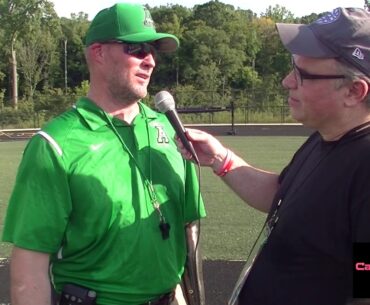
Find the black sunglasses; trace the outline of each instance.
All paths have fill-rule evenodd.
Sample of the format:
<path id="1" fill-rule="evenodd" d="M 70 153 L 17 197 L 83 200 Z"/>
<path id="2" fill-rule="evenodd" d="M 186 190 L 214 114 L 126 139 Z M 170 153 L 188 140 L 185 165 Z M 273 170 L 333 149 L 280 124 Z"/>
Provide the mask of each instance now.
<path id="1" fill-rule="evenodd" d="M 108 41 L 103 43 L 111 43 L 122 44 L 123 46 L 123 50 L 125 54 L 133 56 L 140 59 L 143 59 L 150 54 L 155 58 L 157 57 L 157 49 L 155 44 L 153 43 L 129 43 L 121 41 L 117 41 L 113 40 L 114 41 Z"/>
<path id="2" fill-rule="evenodd" d="M 135 44 L 127 43 L 123 43 L 124 48 L 124 52 L 129 55 L 136 57 L 140 59 L 144 59 L 147 55 L 152 54 L 155 59 L 157 55 L 157 51 L 156 48 L 153 44 L 147 43 L 139 43 Z"/>
<path id="3" fill-rule="evenodd" d="M 294 59 L 292 56 L 291 61 L 294 73 L 297 83 L 300 83 L 300 85 L 303 85 L 303 81 L 304 79 L 315 80 L 334 79 L 343 79 L 347 77 L 344 75 L 330 75 L 312 74 L 307 72 L 297 66 L 294 61 Z"/>

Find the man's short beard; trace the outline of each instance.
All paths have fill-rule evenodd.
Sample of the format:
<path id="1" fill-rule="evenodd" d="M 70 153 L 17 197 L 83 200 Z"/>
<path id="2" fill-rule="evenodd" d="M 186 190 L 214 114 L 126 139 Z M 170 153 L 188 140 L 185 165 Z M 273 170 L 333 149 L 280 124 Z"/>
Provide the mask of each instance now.
<path id="1" fill-rule="evenodd" d="M 140 92 L 144 90 L 135 90 L 135 88 L 130 88 L 126 86 L 118 86 L 117 84 L 113 84 L 109 86 L 109 90 L 113 98 L 118 101 L 124 105 L 129 105 L 133 104 L 146 97 L 147 93 L 146 89 L 145 92 Z"/>

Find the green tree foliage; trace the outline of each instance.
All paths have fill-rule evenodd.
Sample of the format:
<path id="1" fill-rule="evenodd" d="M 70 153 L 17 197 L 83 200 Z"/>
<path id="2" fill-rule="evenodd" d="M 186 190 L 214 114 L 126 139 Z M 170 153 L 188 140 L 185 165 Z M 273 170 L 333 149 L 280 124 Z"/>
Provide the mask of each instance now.
<path id="1" fill-rule="evenodd" d="M 156 22 L 156 30 L 159 32 L 168 32 L 173 34 L 180 39 L 180 49 L 175 54 L 158 54 L 157 66 L 151 82 L 152 86 L 149 90 L 154 93 L 164 88 L 170 88 L 178 85 L 180 81 L 179 78 L 180 70 L 182 70 L 180 58 L 181 58 L 183 47 L 183 37 L 185 29 L 184 25 L 186 24 L 191 15 L 191 10 L 179 5 L 173 6 L 162 6 L 158 8 L 150 9 L 153 18 Z"/>
<path id="2" fill-rule="evenodd" d="M 5 61 L 1 60 L 0 61 L 0 105 L 0 109 L 2 109 L 4 103 L 4 99 L 6 84 L 6 76 L 5 72 L 7 71 L 8 66 Z M 0 26 L 0 45 L 3 46 L 5 45 L 5 32 Z M 6 58 L 5 52 L 4 49 L 6 48 L 0 48 L 0 58 Z"/>
<path id="3" fill-rule="evenodd" d="M 275 5 L 274 7 L 270 6 L 266 9 L 265 13 L 261 14 L 261 17 L 267 18 L 272 20 L 275 22 L 285 22 L 290 23 L 294 21 L 294 15 L 288 10 L 284 7 L 279 5 Z"/>
<path id="4" fill-rule="evenodd" d="M 302 18 L 297 18 L 295 23 L 308 24 L 313 22 L 319 18 L 319 15 L 315 13 L 313 13 L 311 14 L 306 16 L 300 17 Z"/>
<path id="5" fill-rule="evenodd" d="M 18 86 L 16 45 L 19 40 L 26 39 L 31 35 L 33 30 L 40 26 L 40 21 L 45 20 L 49 21 L 54 19 L 55 20 L 57 16 L 53 8 L 53 4 L 46 0 L 0 0 L 0 26 L 5 32 L 4 38 L 5 46 L 8 46 L 5 51 L 10 58 L 10 62 L 12 65 L 12 88 L 13 106 L 17 109 L 18 95 Z"/>
<path id="6" fill-rule="evenodd" d="M 24 95 L 32 98 L 38 85 L 44 80 L 44 87 L 48 87 L 48 76 L 51 75 L 51 70 L 57 63 L 56 49 L 58 41 L 56 37 L 61 34 L 55 31 L 56 26 L 40 25 L 32 30 L 32 35 L 23 40 L 17 45 L 19 70 L 24 80 Z"/>
<path id="7" fill-rule="evenodd" d="M 216 0 L 215 1 L 211 1 L 201 5 L 196 5 L 194 8 L 194 20 L 201 20 L 205 21 L 208 26 L 214 28 L 219 29 L 224 27 L 227 23 L 231 21 L 234 15 L 235 11 L 232 5 L 225 4 Z"/>
<path id="8" fill-rule="evenodd" d="M 247 13 L 247 11 L 236 11 L 233 6 L 224 4 L 217 1 L 212 1 L 202 5 L 195 6 L 193 18 L 187 27 L 184 37 L 187 53 L 183 55 L 186 58 L 188 65 L 184 72 L 184 76 L 185 82 L 194 82 L 197 89 L 206 88 L 214 90 L 224 91 L 225 86 L 230 86 L 237 87 L 242 84 L 246 77 L 245 70 L 245 66 L 253 66 L 255 61 L 256 55 L 259 50 L 260 46 L 258 42 L 256 29 L 252 26 L 253 14 Z"/>
<path id="9" fill-rule="evenodd" d="M 179 5 L 169 5 L 150 8 L 158 32 L 170 32 L 180 39 L 180 47 L 177 52 L 169 54 L 158 54 L 157 65 L 149 87 L 149 96 L 143 101 L 151 106 L 154 94 L 160 90 L 168 90 L 174 95 L 179 108 L 229 106 L 232 101 L 237 107 L 251 107 L 257 111 L 269 108 L 274 109 L 285 102 L 285 94 L 281 89 L 281 81 L 290 69 L 290 56 L 281 43 L 275 27 L 275 22 L 309 23 L 317 19 L 320 15 L 314 14 L 297 18 L 286 8 L 278 5 L 270 6 L 259 16 L 251 10 L 243 10 L 215 0 L 189 8 Z M 0 0 L 0 42 L 3 47 L 0 51 L 0 111 L 6 108 L 7 113 L 15 122 L 19 115 L 10 116 L 6 106 L 10 105 L 8 97 L 18 93 L 12 90 L 13 79 L 11 71 L 16 71 L 19 75 L 16 79 L 19 83 L 19 93 L 23 111 L 34 109 L 39 123 L 68 108 L 77 97 L 87 93 L 89 76 L 84 56 L 84 38 L 90 22 L 86 13 L 73 14 L 68 18 L 57 18 L 51 1 L 45 0 Z M 12 62 L 18 65 L 12 70 Z M 370 2 L 364 1 L 368 8 Z"/>
<path id="10" fill-rule="evenodd" d="M 78 14 L 72 14 L 70 18 L 61 18 L 62 37 L 60 39 L 58 43 L 59 48 L 60 68 L 59 73 L 57 76 L 56 83 L 57 87 L 62 88 L 69 87 L 73 88 L 78 85 L 83 81 L 88 79 L 88 72 L 84 55 L 84 38 L 90 23 L 87 14 L 81 12 Z"/>

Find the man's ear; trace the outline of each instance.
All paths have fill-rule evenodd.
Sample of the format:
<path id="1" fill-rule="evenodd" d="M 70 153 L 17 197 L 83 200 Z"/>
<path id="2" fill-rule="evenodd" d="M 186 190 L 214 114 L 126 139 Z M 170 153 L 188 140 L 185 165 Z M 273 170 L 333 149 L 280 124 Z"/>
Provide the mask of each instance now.
<path id="1" fill-rule="evenodd" d="M 99 43 L 94 43 L 88 47 L 88 52 L 90 52 L 90 54 L 89 55 L 95 60 L 93 61 L 101 62 L 104 56 L 103 51 L 103 45 Z"/>
<path id="2" fill-rule="evenodd" d="M 361 80 L 356 80 L 352 82 L 353 83 L 349 85 L 349 88 L 347 94 L 346 105 L 348 106 L 352 106 L 362 102 L 369 93 L 370 88 L 368 83 L 364 80 L 360 79 Z"/>

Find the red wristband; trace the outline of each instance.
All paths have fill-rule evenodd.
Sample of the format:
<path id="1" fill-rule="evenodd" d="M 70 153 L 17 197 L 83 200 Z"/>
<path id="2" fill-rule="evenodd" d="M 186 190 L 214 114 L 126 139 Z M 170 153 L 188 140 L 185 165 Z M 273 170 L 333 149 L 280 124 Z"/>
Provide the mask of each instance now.
<path id="1" fill-rule="evenodd" d="M 233 158 L 233 152 L 228 149 L 227 152 L 225 159 L 221 168 L 218 172 L 214 171 L 214 173 L 218 176 L 222 177 L 226 175 L 230 170 L 233 164 L 234 159 Z"/>

